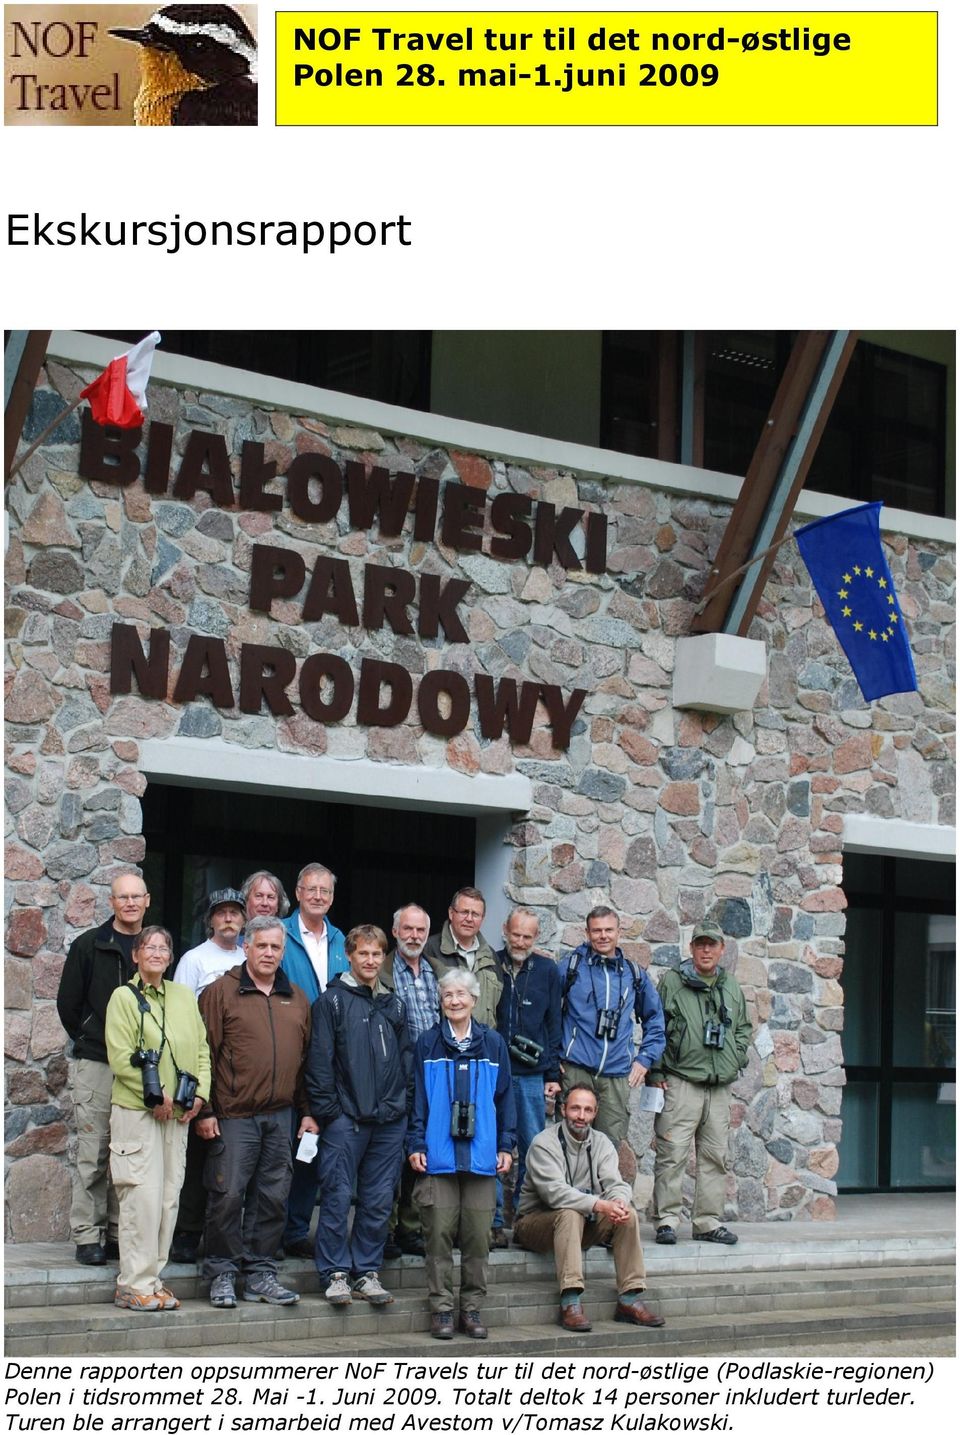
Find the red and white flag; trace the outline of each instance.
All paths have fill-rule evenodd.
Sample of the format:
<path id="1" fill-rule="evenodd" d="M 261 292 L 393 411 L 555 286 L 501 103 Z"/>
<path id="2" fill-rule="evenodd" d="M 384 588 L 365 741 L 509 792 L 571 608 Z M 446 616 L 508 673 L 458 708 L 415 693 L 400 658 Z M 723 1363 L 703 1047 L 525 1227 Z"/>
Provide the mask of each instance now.
<path id="1" fill-rule="evenodd" d="M 159 332 L 153 331 L 128 351 L 112 360 L 107 367 L 92 383 L 82 390 L 80 397 L 89 398 L 93 418 L 99 424 L 127 428 L 142 427 L 147 406 L 145 395 L 155 349 L 161 338 Z"/>

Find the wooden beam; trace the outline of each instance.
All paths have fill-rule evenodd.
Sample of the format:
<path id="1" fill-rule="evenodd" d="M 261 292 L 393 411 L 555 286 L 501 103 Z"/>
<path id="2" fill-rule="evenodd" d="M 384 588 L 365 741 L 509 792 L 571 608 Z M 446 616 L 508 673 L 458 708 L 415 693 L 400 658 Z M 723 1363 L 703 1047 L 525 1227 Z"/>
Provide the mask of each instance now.
<path id="1" fill-rule="evenodd" d="M 784 534 L 788 525 L 857 339 L 852 332 L 846 337 L 839 360 L 830 357 L 835 339 L 834 331 L 808 331 L 798 335 L 712 567 L 703 596 L 709 599 L 702 613 L 693 617 L 691 632 L 728 631 L 728 618 L 740 587 L 750 589 L 746 605 L 733 630 L 745 637 L 776 555 L 770 553 L 759 570 L 746 578 L 743 585 L 725 584 L 712 599 L 710 595 L 760 547 L 761 526 L 772 510 L 777 514 L 774 530 L 763 535 L 764 546 L 775 544 Z M 787 493 L 780 492 L 788 462 L 794 476 Z M 825 363 L 832 365 L 826 388 L 818 392 L 818 381 L 822 379 Z M 794 445 L 803 426 L 802 451 L 794 452 Z"/>
<path id="2" fill-rule="evenodd" d="M 9 481 L 11 470 L 39 375 L 44 362 L 52 331 L 28 331 L 9 390 L 5 405 L 4 428 L 4 465 L 5 487 Z"/>

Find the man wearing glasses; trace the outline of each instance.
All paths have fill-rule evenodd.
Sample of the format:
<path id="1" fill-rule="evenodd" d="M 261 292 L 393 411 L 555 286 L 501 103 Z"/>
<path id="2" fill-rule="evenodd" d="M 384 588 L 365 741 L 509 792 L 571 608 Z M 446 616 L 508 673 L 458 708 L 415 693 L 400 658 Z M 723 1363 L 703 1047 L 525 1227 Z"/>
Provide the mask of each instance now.
<path id="1" fill-rule="evenodd" d="M 78 1263 L 97 1266 L 118 1258 L 118 1207 L 115 1193 L 109 1182 L 109 1124 L 113 1077 L 108 1062 L 104 1029 L 107 1004 L 114 991 L 134 975 L 132 952 L 135 937 L 140 933 L 151 898 L 139 870 L 130 868 L 113 877 L 110 892 L 111 917 L 100 926 L 79 935 L 70 946 L 60 980 L 57 999 L 58 1015 L 74 1046 L 73 1092 L 78 1139 L 70 1222 Z"/>
<path id="2" fill-rule="evenodd" d="M 303 991 L 311 1007 L 334 976 L 349 969 L 343 932 L 328 921 L 326 915 L 333 902 L 336 876 L 320 863 L 309 863 L 298 875 L 295 892 L 298 906 L 281 924 L 286 935 L 282 968 L 289 980 Z M 317 1157 L 308 1163 L 294 1160 L 294 1170 L 288 1201 L 287 1222 L 283 1238 L 283 1249 L 286 1254 L 312 1260 L 314 1251 L 310 1228 L 318 1187 Z"/>

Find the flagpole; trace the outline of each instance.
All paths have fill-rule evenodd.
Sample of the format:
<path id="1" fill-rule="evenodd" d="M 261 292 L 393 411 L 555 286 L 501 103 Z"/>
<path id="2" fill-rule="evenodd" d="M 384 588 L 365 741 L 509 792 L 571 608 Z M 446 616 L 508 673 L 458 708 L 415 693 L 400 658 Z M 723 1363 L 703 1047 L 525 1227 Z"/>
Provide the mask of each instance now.
<path id="1" fill-rule="evenodd" d="M 724 577 L 704 596 L 699 604 L 693 609 L 693 616 L 700 614 L 712 600 L 715 594 L 736 578 L 745 572 L 754 564 L 778 549 L 785 543 L 793 539 L 795 534 L 789 533 L 780 540 L 755 554 L 743 564 Z"/>
<path id="2" fill-rule="evenodd" d="M 15 462 L 11 468 L 9 477 L 12 479 L 19 471 L 26 462 L 37 450 L 54 430 L 74 411 L 79 407 L 82 401 L 82 395 L 78 397 L 59 413 L 44 429 L 33 443 Z"/>

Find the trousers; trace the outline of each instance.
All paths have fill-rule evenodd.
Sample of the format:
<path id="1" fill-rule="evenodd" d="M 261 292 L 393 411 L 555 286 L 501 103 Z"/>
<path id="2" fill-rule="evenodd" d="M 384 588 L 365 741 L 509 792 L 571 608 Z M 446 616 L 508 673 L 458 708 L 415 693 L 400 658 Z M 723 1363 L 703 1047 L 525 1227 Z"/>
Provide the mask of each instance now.
<path id="1" fill-rule="evenodd" d="M 726 1158 L 729 1124 L 730 1086 L 708 1086 L 689 1082 L 670 1074 L 664 1091 L 665 1105 L 655 1118 L 656 1156 L 655 1161 L 654 1202 L 658 1223 L 676 1228 L 681 1220 L 682 1182 L 692 1146 L 696 1152 L 696 1186 L 692 1214 L 694 1234 L 704 1234 L 716 1229 L 722 1222 L 726 1180 Z"/>
<path id="2" fill-rule="evenodd" d="M 460 1311 L 477 1309 L 486 1294 L 487 1259 L 489 1252 L 489 1233 L 496 1200 L 495 1177 L 463 1173 L 419 1177 L 413 1194 L 421 1213 L 426 1252 L 426 1268 L 431 1312 L 453 1311 L 454 1307 L 453 1280 L 453 1244 L 458 1232 L 461 1257 Z"/>
<path id="3" fill-rule="evenodd" d="M 116 1106 L 111 1109 L 110 1150 L 110 1169 L 119 1204 L 119 1232 L 120 1266 L 117 1288 L 150 1295 L 161 1288 L 160 1272 L 166 1264 L 173 1235 L 185 1165 L 187 1127 L 174 1119 L 159 1122 L 146 1110 L 130 1110 Z"/>
<path id="4" fill-rule="evenodd" d="M 526 1214 L 515 1225 L 515 1239 L 526 1249 L 542 1253 L 554 1252 L 560 1290 L 584 1289 L 582 1252 L 591 1246 L 611 1239 L 618 1293 L 645 1289 L 646 1281 L 637 1213 L 634 1209 L 631 1221 L 615 1225 L 606 1216 L 592 1221 L 573 1208 Z"/>

